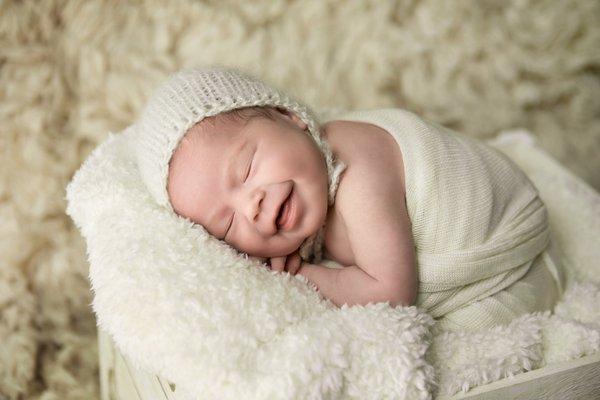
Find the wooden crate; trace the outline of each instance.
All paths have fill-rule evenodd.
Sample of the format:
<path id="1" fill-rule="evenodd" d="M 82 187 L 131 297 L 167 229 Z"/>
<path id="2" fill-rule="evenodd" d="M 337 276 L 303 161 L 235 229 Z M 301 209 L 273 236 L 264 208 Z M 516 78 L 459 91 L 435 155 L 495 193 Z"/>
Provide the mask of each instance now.
<path id="1" fill-rule="evenodd" d="M 478 400 L 510 400 L 548 399 L 552 400 L 589 399 L 600 399 L 600 352 L 576 360 L 548 365 L 543 368 L 524 373 L 475 388 L 465 393 L 459 393 L 450 397 L 438 397 L 437 400 L 457 400 L 461 399 Z M 115 347 L 109 335 L 99 329 L 98 334 L 99 339 L 101 400 L 184 400 L 178 393 L 175 385 L 160 377 L 135 368 Z"/>

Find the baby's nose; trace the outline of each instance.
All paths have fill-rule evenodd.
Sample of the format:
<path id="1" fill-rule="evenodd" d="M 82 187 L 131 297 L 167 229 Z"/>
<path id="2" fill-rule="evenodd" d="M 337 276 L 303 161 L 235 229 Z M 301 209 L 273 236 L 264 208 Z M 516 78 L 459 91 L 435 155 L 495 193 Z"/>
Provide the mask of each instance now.
<path id="1" fill-rule="evenodd" d="M 250 194 L 250 198 L 246 206 L 246 216 L 250 222 L 255 223 L 259 220 L 259 215 L 261 211 L 263 200 L 265 196 L 264 190 L 255 190 Z"/>
<path id="2" fill-rule="evenodd" d="M 246 216 L 249 222 L 255 226 L 255 227 L 262 235 L 267 236 L 275 234 L 277 230 L 276 226 L 273 222 L 271 217 L 267 214 L 268 210 L 266 209 L 264 200 L 266 196 L 265 190 L 259 189 L 251 193 L 247 200 L 246 209 Z"/>

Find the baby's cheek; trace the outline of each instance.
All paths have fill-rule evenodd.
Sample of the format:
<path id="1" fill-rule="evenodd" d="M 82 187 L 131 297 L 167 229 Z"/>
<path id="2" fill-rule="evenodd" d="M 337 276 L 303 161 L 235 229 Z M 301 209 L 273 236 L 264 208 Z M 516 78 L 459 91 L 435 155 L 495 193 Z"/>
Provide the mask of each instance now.
<path id="1" fill-rule="evenodd" d="M 241 252 L 247 253 L 249 256 L 269 258 L 273 257 L 284 256 L 291 254 L 299 248 L 303 240 L 293 239 L 283 237 L 280 235 L 276 235 L 267 240 L 258 235 L 254 235 L 246 233 L 238 233 L 238 236 L 227 242 L 231 246 Z"/>
<path id="2" fill-rule="evenodd" d="M 246 235 L 240 234 L 235 239 L 228 242 L 231 246 L 235 248 L 239 251 L 246 253 L 251 256 L 260 256 L 265 257 L 261 255 L 260 247 L 257 244 L 255 239 L 251 238 Z"/>

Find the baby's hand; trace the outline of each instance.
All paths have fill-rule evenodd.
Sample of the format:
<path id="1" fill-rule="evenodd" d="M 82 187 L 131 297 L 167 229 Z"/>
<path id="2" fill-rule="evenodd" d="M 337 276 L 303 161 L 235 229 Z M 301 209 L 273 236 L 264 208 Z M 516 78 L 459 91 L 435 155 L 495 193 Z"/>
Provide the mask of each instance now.
<path id="1" fill-rule="evenodd" d="M 281 272 L 286 271 L 291 275 L 295 275 L 298 270 L 300 269 L 302 262 L 301 258 L 299 254 L 299 250 L 296 251 L 287 256 L 278 257 L 270 258 L 268 262 L 270 265 L 270 269 Z"/>

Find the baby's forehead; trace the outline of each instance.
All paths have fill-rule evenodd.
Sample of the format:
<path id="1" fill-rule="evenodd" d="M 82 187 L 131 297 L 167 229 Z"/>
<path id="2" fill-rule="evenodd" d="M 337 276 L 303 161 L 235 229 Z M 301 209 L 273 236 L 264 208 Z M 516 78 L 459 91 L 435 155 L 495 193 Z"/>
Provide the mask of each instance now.
<path id="1" fill-rule="evenodd" d="M 244 130 L 252 121 L 268 119 L 268 120 L 275 121 L 269 109 L 255 108 L 253 109 L 244 109 L 234 110 L 227 112 L 204 118 L 196 123 L 188 130 L 184 136 L 185 141 L 190 141 L 196 139 L 203 140 L 208 144 L 213 139 L 221 138 L 224 136 L 229 139 L 233 139 L 241 134 Z"/>
<path id="2" fill-rule="evenodd" d="M 186 176 L 194 167 L 198 158 L 205 159 L 207 155 L 214 154 L 213 148 L 218 147 L 218 154 L 222 154 L 224 147 L 234 144 L 234 137 L 231 135 L 232 129 L 227 129 L 231 124 L 230 122 L 218 123 L 205 119 L 198 122 L 189 128 L 177 145 L 173 152 L 168 164 L 169 177 L 169 182 L 180 182 L 179 177 Z"/>
<path id="3" fill-rule="evenodd" d="M 209 134 L 219 129 L 224 129 L 232 127 L 235 125 L 234 121 L 227 118 L 221 114 L 212 116 L 206 117 L 196 123 L 191 127 L 189 131 L 193 130 L 201 133 L 205 133 Z"/>
<path id="4" fill-rule="evenodd" d="M 238 130 L 234 121 L 226 120 L 217 116 L 211 116 L 203 119 L 192 126 L 188 130 L 184 135 L 179 145 L 182 146 L 200 141 L 207 145 L 214 141 L 211 139 L 221 138 L 226 135 L 230 136 Z"/>
<path id="5" fill-rule="evenodd" d="M 175 151 L 187 147 L 192 149 L 197 146 L 201 145 L 207 147 L 218 143 L 234 141 L 240 137 L 251 122 L 258 120 L 268 120 L 277 123 L 278 119 L 273 115 L 278 114 L 268 107 L 251 107 L 232 110 L 215 115 L 206 117 L 194 124 L 184 135 L 177 147 Z"/>

